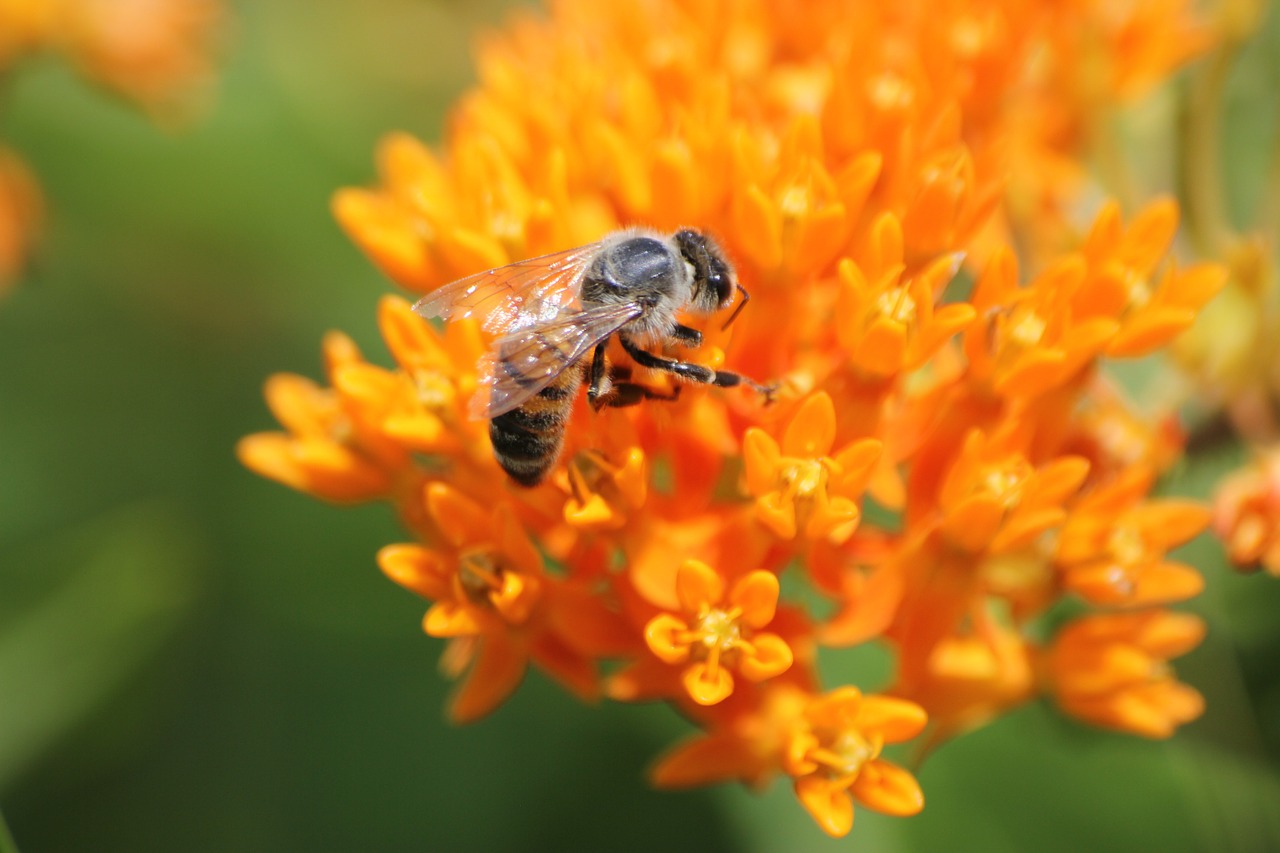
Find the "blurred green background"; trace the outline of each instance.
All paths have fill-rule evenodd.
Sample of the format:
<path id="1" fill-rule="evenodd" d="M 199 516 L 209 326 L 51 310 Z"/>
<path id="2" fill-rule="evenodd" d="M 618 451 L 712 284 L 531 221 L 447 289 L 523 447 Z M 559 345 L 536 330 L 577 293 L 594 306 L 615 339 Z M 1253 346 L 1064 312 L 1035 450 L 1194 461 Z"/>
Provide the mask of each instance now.
<path id="1" fill-rule="evenodd" d="M 0 108 L 0 137 L 34 167 L 50 205 L 48 230 L 33 271 L 0 305 L 0 806 L 22 851 L 47 851 L 772 850 L 1075 851 L 1256 851 L 1280 849 L 1280 581 L 1226 572 L 1217 545 L 1203 538 L 1186 549 L 1211 586 L 1190 608 L 1210 620 L 1210 640 L 1178 667 L 1210 700 L 1207 715 L 1164 744 L 1085 729 L 1036 704 L 943 748 L 919 772 L 929 802 L 922 816 L 900 821 L 860 810 L 852 836 L 838 843 L 823 836 L 780 783 L 759 797 L 734 786 L 684 793 L 654 793 L 644 784 L 645 765 L 688 728 L 664 707 L 583 707 L 535 674 L 498 714 L 467 728 L 448 727 L 441 712 L 448 686 L 435 670 L 440 644 L 419 631 L 425 604 L 379 575 L 375 550 L 403 536 L 385 507 L 337 510 L 247 473 L 232 456 L 239 436 L 275 426 L 260 397 L 263 378 L 280 369 L 319 376 L 319 338 L 330 327 L 350 332 L 374 361 L 388 362 L 373 322 L 376 299 L 391 289 L 332 223 L 327 203 L 334 188 L 372 182 L 374 142 L 392 128 L 438 140 L 447 104 L 470 82 L 468 47 L 476 28 L 500 22 L 503 2 L 247 0 L 233 5 L 218 98 L 205 118 L 168 135 L 50 60 L 27 64 L 10 83 Z M 1275 128 L 1279 38 L 1273 21 L 1234 76 L 1228 113 L 1230 177 L 1237 211 L 1251 203 Z M 1201 496 L 1241 453 L 1228 447 L 1186 467 L 1167 490 Z M 882 661 L 863 653 L 832 664 L 832 672 L 866 680 Z"/>

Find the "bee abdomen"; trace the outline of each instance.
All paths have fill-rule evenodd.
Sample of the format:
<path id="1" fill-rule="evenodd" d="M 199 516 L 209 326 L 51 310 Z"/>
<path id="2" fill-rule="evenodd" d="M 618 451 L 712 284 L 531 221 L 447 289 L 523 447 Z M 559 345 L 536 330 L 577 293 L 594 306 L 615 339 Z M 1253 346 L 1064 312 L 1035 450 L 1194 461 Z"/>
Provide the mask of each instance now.
<path id="1" fill-rule="evenodd" d="M 566 422 L 581 378 L 577 370 L 566 372 L 520 407 L 491 419 L 489 431 L 496 459 L 511 478 L 523 486 L 532 487 L 541 482 L 556 462 L 562 449 Z"/>

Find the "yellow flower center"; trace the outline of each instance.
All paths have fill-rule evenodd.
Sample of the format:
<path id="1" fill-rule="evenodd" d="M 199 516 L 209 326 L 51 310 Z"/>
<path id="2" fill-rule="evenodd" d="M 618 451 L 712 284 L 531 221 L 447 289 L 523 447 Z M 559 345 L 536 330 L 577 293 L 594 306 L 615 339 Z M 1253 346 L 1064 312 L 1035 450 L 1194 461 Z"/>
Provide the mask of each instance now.
<path id="1" fill-rule="evenodd" d="M 1052 581 L 1052 569 L 1050 563 L 1040 554 L 1033 550 L 986 559 L 980 566 L 981 576 L 987 587 L 994 595 L 1012 596 L 1047 588 Z"/>
<path id="2" fill-rule="evenodd" d="M 826 745 L 816 747 L 808 751 L 807 758 L 822 766 L 829 777 L 850 779 L 855 778 L 866 763 L 878 757 L 883 747 L 883 739 L 879 736 L 868 737 L 856 730 L 843 730 L 829 738 L 820 738 L 827 741 Z"/>
<path id="3" fill-rule="evenodd" d="M 916 320 L 917 312 L 917 303 L 905 287 L 899 287 L 881 293 L 876 300 L 876 310 L 883 316 L 905 325 L 910 325 Z"/>
<path id="4" fill-rule="evenodd" d="M 877 75 L 870 81 L 868 89 L 870 98 L 874 105 L 883 110 L 887 110 L 909 106 L 913 98 L 913 91 L 909 82 L 899 74 L 889 71 Z"/>
<path id="5" fill-rule="evenodd" d="M 1147 278 L 1131 274 L 1128 281 L 1128 290 L 1129 308 L 1134 309 L 1140 309 L 1149 304 L 1153 296 L 1151 285 Z"/>
<path id="6" fill-rule="evenodd" d="M 1020 346 L 1028 348 L 1036 346 L 1041 340 L 1046 330 L 1046 323 L 1039 315 L 1032 311 L 1027 311 L 1014 319 L 1009 329 L 1009 337 Z"/>
<path id="7" fill-rule="evenodd" d="M 1136 422 L 1125 418 L 1121 412 L 1099 412 L 1092 420 L 1093 433 L 1097 441 L 1109 454 L 1128 465 L 1141 461 L 1147 454 L 1156 440 L 1150 435 L 1141 431 Z"/>
<path id="8" fill-rule="evenodd" d="M 741 643 L 741 631 L 739 623 L 740 611 L 736 608 L 730 611 L 712 608 L 701 614 L 695 622 L 693 633 L 696 635 L 695 643 L 701 643 L 707 650 L 716 649 L 723 653 L 731 650 Z"/>
<path id="9" fill-rule="evenodd" d="M 832 752 L 840 758 L 840 764 L 837 769 L 842 775 L 852 775 L 857 773 L 866 762 L 875 758 L 880 752 L 879 745 L 866 738 L 858 731 L 848 731 L 841 734 L 831 745 Z"/>
<path id="10" fill-rule="evenodd" d="M 356 435 L 354 427 L 350 419 L 344 416 L 338 416 L 329 424 L 328 429 L 329 437 L 337 444 L 344 446 L 354 442 Z"/>
<path id="11" fill-rule="evenodd" d="M 820 489 L 825 487 L 828 477 L 828 471 L 823 459 L 796 459 L 785 462 L 781 472 L 781 478 L 788 490 L 798 497 L 803 498 L 811 497 Z"/>
<path id="12" fill-rule="evenodd" d="M 456 393 L 452 384 L 444 374 L 434 371 L 420 371 L 414 375 L 414 386 L 418 402 L 429 411 L 438 413 L 449 409 L 455 401 Z"/>
<path id="13" fill-rule="evenodd" d="M 779 209 L 785 219 L 800 219 L 806 216 L 813 207 L 813 199 L 809 188 L 799 185 L 791 185 L 782 192 L 779 201 Z"/>
<path id="14" fill-rule="evenodd" d="M 519 247 L 524 235 L 524 229 L 521 220 L 508 211 L 497 211 L 490 218 L 490 233 L 508 249 Z"/>
<path id="15" fill-rule="evenodd" d="M 1238 560 L 1253 560 L 1264 545 L 1268 535 L 1269 526 L 1265 515 L 1255 511 L 1245 511 L 1238 519 L 1229 539 L 1229 544 L 1234 558 Z"/>
<path id="16" fill-rule="evenodd" d="M 1125 565 L 1134 565 L 1142 560 L 1147 551 L 1146 544 L 1141 534 L 1131 525 L 1123 525 L 1114 529 L 1110 535 L 1107 544 L 1109 553 L 1118 562 Z"/>
<path id="17" fill-rule="evenodd" d="M 489 549 L 465 552 L 459 559 L 458 575 L 459 581 L 468 598 L 477 603 L 485 603 L 490 593 L 502 589 L 502 568 L 495 556 Z"/>
<path id="18" fill-rule="evenodd" d="M 1020 502 L 1023 482 L 1024 478 L 1021 473 L 1006 467 L 989 469 L 981 481 L 982 486 L 991 494 L 998 498 L 1005 509 L 1013 508 Z"/>

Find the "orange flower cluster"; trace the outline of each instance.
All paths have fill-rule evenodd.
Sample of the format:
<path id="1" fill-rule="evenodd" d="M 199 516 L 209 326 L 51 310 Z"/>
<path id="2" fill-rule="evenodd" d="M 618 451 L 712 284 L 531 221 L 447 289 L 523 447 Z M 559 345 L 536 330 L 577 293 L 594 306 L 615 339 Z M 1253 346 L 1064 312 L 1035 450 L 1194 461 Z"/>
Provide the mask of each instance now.
<path id="1" fill-rule="evenodd" d="M 671 702 L 704 730 L 657 764 L 654 781 L 672 786 L 789 776 L 803 805 L 832 836 L 850 831 L 855 804 L 903 816 L 924 806 L 919 785 L 882 750 L 928 731 L 935 743 L 1044 692 L 1081 720 L 1158 737 L 1198 714 L 1199 695 L 1175 681 L 1165 661 L 1196 644 L 1200 623 L 1164 609 L 1197 593 L 1201 577 L 1167 555 L 1209 523 L 1202 507 L 1149 497 L 1155 475 L 1180 453 L 1177 430 L 1147 421 L 1099 373 L 1100 360 L 1145 355 L 1166 346 L 1223 283 L 1224 270 L 1167 258 L 1179 217 L 1175 203 L 1160 199 L 1128 218 L 1107 204 L 1069 252 L 1018 259 L 1005 241 L 1069 231 L 1061 210 L 1090 125 L 1102 110 L 1163 77 L 1206 42 L 1180 0 L 1128 5 L 980 0 L 886 4 L 832 0 L 790 6 L 747 0 L 561 0 L 547 18 L 521 17 L 480 50 L 480 85 L 459 103 L 443 153 L 393 134 L 379 150 L 380 187 L 338 192 L 334 211 L 354 240 L 399 284 L 423 293 L 462 275 L 594 240 L 627 224 L 698 227 L 718 238 L 752 298 L 731 328 L 706 323 L 703 346 L 679 356 L 780 384 L 774 406 L 748 391 L 685 386 L 676 400 L 594 412 L 577 400 L 560 462 L 540 487 L 520 489 L 495 464 L 485 425 L 466 416 L 488 341 L 471 318 L 436 329 L 392 296 L 380 304 L 380 325 L 397 367 L 372 366 L 343 334 L 325 340 L 328 387 L 288 374 L 270 379 L 266 399 L 286 431 L 245 437 L 238 455 L 254 471 L 330 501 L 390 500 L 417 542 L 385 547 L 377 560 L 388 577 L 431 600 L 425 632 L 448 640 L 445 669 L 463 679 L 450 711 L 461 722 L 494 709 L 533 664 L 583 698 Z M 898 674 L 879 694 L 819 684 L 817 653 L 875 640 L 894 650 Z M 1042 642 L 1043 616 L 1065 600 L 1092 611 Z M 632 378 L 669 397 L 671 377 L 637 367 Z"/>
<path id="2" fill-rule="evenodd" d="M 22 59 L 44 52 L 58 52 L 78 68 L 88 79 L 132 101 L 157 118 L 166 118 L 192 103 L 193 91 L 212 82 L 211 41 L 222 11 L 218 0 L 0 0 L 0 84 Z M 37 184 L 16 154 L 0 145 L 0 293 L 21 273 L 39 230 L 41 201 Z"/>
<path id="3" fill-rule="evenodd" d="M 208 85 L 212 80 L 211 38 L 223 11 L 217 0 L 0 0 L 0 72 L 24 55 L 45 50 L 60 52 L 90 79 L 154 112 L 162 113 L 180 105 L 199 86 Z"/>
<path id="4" fill-rule="evenodd" d="M 35 231 L 40 219 L 41 197 L 35 180 L 19 158 L 7 149 L 0 145 L 0 292 L 15 279 L 23 267 L 35 237 Z"/>
<path id="5" fill-rule="evenodd" d="M 1232 473 L 1221 482 L 1214 497 L 1213 516 L 1214 531 L 1225 544 L 1229 558 L 1240 570 L 1255 571 L 1263 568 L 1272 575 L 1280 578 L 1280 450 L 1272 448 L 1257 456 L 1252 464 Z"/>

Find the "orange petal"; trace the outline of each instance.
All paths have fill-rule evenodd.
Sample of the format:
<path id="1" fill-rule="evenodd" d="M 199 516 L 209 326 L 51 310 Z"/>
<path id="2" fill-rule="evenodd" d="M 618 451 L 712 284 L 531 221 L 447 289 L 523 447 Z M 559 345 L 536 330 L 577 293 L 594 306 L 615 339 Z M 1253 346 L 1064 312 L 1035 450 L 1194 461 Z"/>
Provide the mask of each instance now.
<path id="1" fill-rule="evenodd" d="M 862 493 L 883 454 L 883 443 L 876 439 L 861 439 L 841 450 L 834 458 L 840 469 L 839 475 L 835 477 L 832 489 L 833 493 L 853 498 Z"/>
<path id="2" fill-rule="evenodd" d="M 1197 313 L 1191 309 L 1164 306 L 1150 308 L 1140 313 L 1136 319 L 1122 327 L 1107 347 L 1107 354 L 1116 357 L 1136 357 L 1145 355 L 1167 343 L 1191 325 Z"/>
<path id="3" fill-rule="evenodd" d="M 774 487 L 777 477 L 777 470 L 781 457 L 780 449 L 774 439 L 763 430 L 757 427 L 751 427 L 744 433 L 742 449 L 746 482 L 749 495 L 758 496 L 766 493 Z"/>
<path id="4" fill-rule="evenodd" d="M 637 641 L 631 626 L 620 613 L 610 607 L 593 587 L 583 584 L 561 582 L 548 586 L 544 599 L 549 628 L 582 654 L 594 658 L 631 656 L 636 652 Z"/>
<path id="5" fill-rule="evenodd" d="M 1063 368 L 1065 354 L 1061 349 L 1039 348 L 1027 353 L 1009 368 L 998 375 L 994 385 L 997 392 L 1005 396 L 1031 396 L 1047 390 L 1065 378 Z"/>
<path id="6" fill-rule="evenodd" d="M 728 602 L 732 607 L 740 607 L 742 611 L 741 621 L 752 628 L 759 629 L 770 623 L 774 618 L 780 589 L 778 578 L 769 571 L 757 570 L 751 572 L 736 582 L 729 595 Z"/>
<path id="7" fill-rule="evenodd" d="M 991 541 L 990 550 L 994 553 L 1002 553 L 1019 549 L 1030 544 L 1045 531 L 1062 523 L 1066 516 L 1066 511 L 1057 507 L 1024 511 L 1017 511 L 1010 516 L 999 532 Z"/>
<path id="8" fill-rule="evenodd" d="M 755 502 L 756 516 L 762 524 L 780 538 L 789 540 L 795 538 L 797 531 L 796 509 L 792 499 L 784 499 L 780 492 L 771 492 L 757 498 Z"/>
<path id="9" fill-rule="evenodd" d="M 1042 506 L 1046 504 L 1058 506 L 1075 493 L 1084 481 L 1089 471 L 1090 464 L 1086 458 L 1075 456 L 1064 456 L 1044 466 L 1034 475 L 1034 484 L 1028 486 L 1028 491 L 1033 491 L 1036 496 L 1036 504 Z"/>
<path id="10" fill-rule="evenodd" d="M 811 459 L 827 455 L 835 438 L 836 420 L 834 405 L 829 395 L 822 391 L 809 395 L 794 415 L 783 436 L 782 455 Z"/>
<path id="11" fill-rule="evenodd" d="M 706 706 L 717 704 L 727 698 L 733 692 L 733 678 L 725 667 L 719 665 L 713 673 L 706 663 L 694 663 L 683 672 L 682 681 L 690 697 L 699 704 Z"/>
<path id="12" fill-rule="evenodd" d="M 1170 247 L 1179 222 L 1179 210 L 1176 201 L 1167 197 L 1154 200 L 1135 216 L 1125 233 L 1124 242 L 1126 250 L 1121 260 L 1127 265 L 1144 274 L 1152 270 Z"/>
<path id="13" fill-rule="evenodd" d="M 397 363 L 406 369 L 425 366 L 433 357 L 440 358 L 440 352 L 432 327 L 427 321 L 413 312 L 409 303 L 400 297 L 387 295 L 378 302 L 378 325 L 383 338 Z"/>
<path id="14" fill-rule="evenodd" d="M 810 703 L 805 713 L 814 728 L 843 729 L 852 727 L 864 698 L 862 692 L 854 685 L 844 685 L 815 698 Z"/>
<path id="15" fill-rule="evenodd" d="M 613 510 L 601 495 L 593 493 L 589 495 L 586 501 L 582 503 L 572 498 L 566 501 L 563 511 L 565 521 L 577 528 L 584 530 L 605 530 L 615 526 L 615 521 L 619 520 Z"/>
<path id="16" fill-rule="evenodd" d="M 871 226 L 867 250 L 862 268 L 868 279 L 878 280 L 889 268 L 903 264 L 903 228 L 898 218 L 892 213 L 887 211 L 877 216 Z"/>
<path id="17" fill-rule="evenodd" d="M 663 788 L 684 788 L 732 780 L 751 782 L 763 775 L 766 769 L 750 745 L 737 736 L 729 734 L 714 733 L 690 741 L 677 747 L 661 759 L 650 772 L 650 779 L 655 786 Z"/>
<path id="18" fill-rule="evenodd" d="M 920 733 L 928 722 L 928 715 L 922 707 L 911 701 L 882 695 L 864 696 L 858 710 L 854 726 L 870 734 L 880 734 L 888 744 L 911 739 Z"/>
<path id="19" fill-rule="evenodd" d="M 420 546 L 408 544 L 393 544 L 384 547 L 378 552 L 377 563 L 385 575 L 396 583 L 433 600 L 447 597 L 451 593 L 443 558 L 438 554 Z"/>
<path id="20" fill-rule="evenodd" d="M 813 539 L 824 538 L 833 543 L 841 543 L 848 540 L 855 530 L 860 519 L 861 513 L 856 503 L 845 497 L 829 497 L 824 489 L 814 494 L 805 531 L 806 537 Z"/>
<path id="21" fill-rule="evenodd" d="M 425 489 L 427 506 L 438 528 L 453 547 L 459 548 L 469 543 L 487 540 L 495 534 L 490 523 L 490 517 L 481 506 L 447 484 L 436 481 L 428 484 Z"/>
<path id="22" fill-rule="evenodd" d="M 700 608 L 717 604 L 723 596 L 723 582 L 718 573 L 701 561 L 690 559 L 680 565 L 676 575 L 676 592 L 682 609 L 687 612 L 696 613 Z"/>
<path id="23" fill-rule="evenodd" d="M 443 229 L 437 233 L 436 249 L 447 264 L 454 270 L 470 272 L 497 268 L 509 263 L 510 259 L 500 243 L 493 237 L 486 233 L 468 228 L 456 227 Z"/>
<path id="24" fill-rule="evenodd" d="M 393 279 L 415 289 L 427 290 L 433 271 L 418 225 L 400 206 L 390 202 L 380 194 L 361 189 L 347 189 L 337 191 L 332 200 L 332 212 L 341 226 L 356 243 Z"/>
<path id="25" fill-rule="evenodd" d="M 882 760 L 873 760 L 864 765 L 851 787 L 851 792 L 859 802 L 876 811 L 895 816 L 909 816 L 919 813 L 924 805 L 923 794 L 914 776 L 902 768 Z"/>
<path id="26" fill-rule="evenodd" d="M 655 656 L 669 664 L 679 664 L 687 661 L 690 651 L 689 643 L 680 637 L 688 631 L 688 625 L 674 615 L 663 613 L 651 619 L 646 626 L 644 633 L 646 643 Z"/>
<path id="27" fill-rule="evenodd" d="M 465 682 L 451 701 L 449 712 L 451 720 L 456 723 L 469 723 L 493 710 L 509 696 L 521 682 L 527 666 L 527 657 L 503 638 L 490 636 L 485 638 L 474 666 L 468 675 Z"/>
<path id="28" fill-rule="evenodd" d="M 432 606 L 425 615 L 423 621 L 424 631 L 430 636 L 442 638 L 476 636 L 483 632 L 483 627 L 477 620 L 473 610 L 452 601 L 442 601 Z"/>
<path id="29" fill-rule="evenodd" d="M 577 653 L 560 638 L 548 632 L 544 632 L 531 643 L 531 657 L 536 666 L 576 696 L 580 701 L 592 703 L 598 700 L 600 695 L 600 683 L 595 663 L 592 659 Z"/>
<path id="30" fill-rule="evenodd" d="M 753 184 L 735 198 L 731 212 L 739 245 L 759 269 L 769 270 L 776 268 L 781 260 L 781 217 L 776 207 L 760 187 Z"/>
<path id="31" fill-rule="evenodd" d="M 1166 659 L 1181 656 L 1200 644 L 1204 638 L 1206 627 L 1204 621 L 1194 614 L 1167 611 L 1154 613 L 1143 623 L 1136 641 L 1142 648 L 1151 654 Z"/>
<path id="32" fill-rule="evenodd" d="M 820 629 L 819 638 L 824 645 L 839 647 L 851 646 L 878 636 L 886 630 L 896 614 L 904 592 L 903 572 L 895 565 L 887 564 L 878 568 L 863 580 L 845 584 L 842 609 Z"/>
<path id="33" fill-rule="evenodd" d="M 1212 515 L 1209 508 L 1195 501 L 1183 500 L 1161 500 L 1137 508 L 1138 517 L 1137 524 L 1144 532 L 1148 531 L 1159 537 L 1159 541 L 1170 545 L 1184 542 L 1194 537 L 1208 526 Z"/>
<path id="34" fill-rule="evenodd" d="M 634 447 L 627 451 L 626 457 L 621 468 L 614 478 L 619 490 L 623 495 L 628 505 L 633 509 L 638 509 L 644 505 L 647 496 L 648 480 L 644 451 Z"/>
<path id="35" fill-rule="evenodd" d="M 517 572 L 508 571 L 502 573 L 502 587 L 489 595 L 495 610 L 510 624 L 519 625 L 526 621 L 538 597 L 539 585 L 536 578 L 525 576 Z"/>
<path id="36" fill-rule="evenodd" d="M 1199 308 L 1220 291 L 1225 285 L 1229 277 L 1227 268 L 1219 264 L 1205 263 L 1190 266 L 1172 275 L 1168 286 L 1170 291 L 1170 301 L 1181 306 Z"/>
<path id="37" fill-rule="evenodd" d="M 779 675 L 789 669 L 795 659 L 790 646 L 780 637 L 773 634 L 757 634 L 750 640 L 755 652 L 742 656 L 738 668 L 743 676 L 752 681 L 759 681 Z"/>
<path id="38" fill-rule="evenodd" d="M 972 496 L 946 515 L 941 525 L 941 530 L 952 543 L 967 551 L 976 552 L 986 547 L 999 528 L 1004 512 L 1003 506 L 998 499 L 993 496 L 984 494 Z"/>
<path id="39" fill-rule="evenodd" d="M 853 354 L 854 362 L 859 370 L 875 376 L 888 377 L 900 372 L 904 368 L 908 343 L 907 330 L 904 324 L 887 317 L 879 317 L 868 327 Z"/>
<path id="40" fill-rule="evenodd" d="M 799 801 L 823 830 L 832 837 L 840 838 L 848 834 L 853 825 L 854 813 L 852 798 L 844 787 L 820 776 L 812 775 L 795 780 L 795 793 Z"/>

